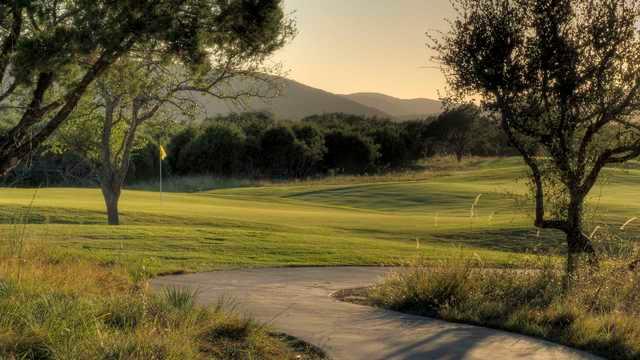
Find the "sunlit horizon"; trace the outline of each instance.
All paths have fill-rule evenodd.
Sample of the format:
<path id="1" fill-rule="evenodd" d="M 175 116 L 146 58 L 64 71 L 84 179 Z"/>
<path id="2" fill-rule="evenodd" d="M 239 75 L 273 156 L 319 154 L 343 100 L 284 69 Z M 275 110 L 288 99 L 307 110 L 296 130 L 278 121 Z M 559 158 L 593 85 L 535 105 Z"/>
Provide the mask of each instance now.
<path id="1" fill-rule="evenodd" d="M 296 19 L 299 33 L 293 41 L 275 55 L 275 60 L 283 64 L 288 78 L 316 88 L 339 94 L 346 94 L 358 92 L 377 92 L 400 98 L 427 98 L 436 99 L 444 93 L 445 82 L 440 70 L 429 61 L 431 54 L 426 45 L 426 32 L 446 29 L 446 19 L 453 11 L 448 0 L 399 0 L 395 1 L 377 0 L 350 0 L 346 2 L 338 0 L 311 1 L 305 0 L 284 0 L 287 12 Z"/>

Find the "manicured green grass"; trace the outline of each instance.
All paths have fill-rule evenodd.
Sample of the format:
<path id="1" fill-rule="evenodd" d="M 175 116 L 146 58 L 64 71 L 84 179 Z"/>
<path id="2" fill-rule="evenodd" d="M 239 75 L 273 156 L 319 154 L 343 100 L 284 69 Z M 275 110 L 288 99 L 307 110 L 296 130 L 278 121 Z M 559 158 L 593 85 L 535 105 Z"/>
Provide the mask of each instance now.
<path id="1" fill-rule="evenodd" d="M 46 189 L 0 189 L 0 229 L 4 234 L 16 228 L 15 222 L 29 222 L 26 229 L 29 240 L 47 243 L 52 248 L 97 259 L 101 262 L 145 263 L 154 273 L 209 270 L 224 267 L 334 265 L 392 265 L 406 262 L 418 255 L 430 259 L 457 257 L 462 253 L 476 254 L 489 264 L 501 266 L 517 265 L 529 250 L 541 248 L 562 252 L 562 238 L 552 231 L 538 233 L 532 226 L 528 207 L 520 205 L 509 193 L 524 193 L 524 183 L 514 181 L 524 176 L 525 170 L 518 158 L 474 161 L 459 168 L 440 168 L 419 173 L 374 178 L 358 177 L 284 184 L 231 188 L 191 193 L 166 193 L 161 197 L 158 192 L 134 190 L 124 191 L 120 207 L 124 226 L 110 227 L 105 225 L 104 205 L 99 191 L 95 189 L 50 188 Z M 613 227 L 640 213 L 640 189 L 636 185 L 640 179 L 640 170 L 610 169 L 609 180 L 597 202 L 604 216 L 597 220 Z M 470 217 L 471 205 L 481 193 L 474 217 Z M 635 222 L 626 231 L 633 232 Z"/>

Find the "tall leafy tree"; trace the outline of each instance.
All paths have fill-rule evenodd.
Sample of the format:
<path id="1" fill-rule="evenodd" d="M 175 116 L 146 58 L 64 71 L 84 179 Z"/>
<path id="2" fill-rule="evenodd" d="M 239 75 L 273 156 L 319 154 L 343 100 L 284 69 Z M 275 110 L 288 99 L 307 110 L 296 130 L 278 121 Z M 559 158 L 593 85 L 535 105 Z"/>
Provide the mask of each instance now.
<path id="1" fill-rule="evenodd" d="M 168 61 L 186 64 L 190 70 L 206 74 L 216 65 L 215 59 L 226 59 L 231 67 L 239 62 L 251 61 L 259 63 L 284 44 L 295 26 L 283 14 L 281 0 L 8 0 L 0 2 L 0 118 L 3 130 L 0 134 L 0 174 L 5 174 L 17 165 L 19 161 L 44 142 L 67 120 L 78 103 L 93 83 L 121 58 L 142 48 Z M 212 91 L 207 82 L 191 84 L 193 90 Z"/>
<path id="2" fill-rule="evenodd" d="M 584 259 L 595 265 L 598 258 L 590 238 L 585 233 L 583 218 L 585 200 L 606 165 L 625 162 L 640 155 L 640 124 L 634 119 L 640 109 L 640 38 L 637 25 L 640 19 L 640 6 L 637 0 L 453 0 L 458 15 L 450 22 L 451 30 L 431 39 L 454 95 L 460 98 L 478 97 L 485 108 L 497 114 L 503 130 L 529 167 L 535 195 L 535 226 L 546 229 L 556 229 L 565 233 L 568 252 L 567 269 L 571 274 Z"/>
<path id="3" fill-rule="evenodd" d="M 235 48 L 218 49 L 210 54 L 205 66 L 186 67 L 177 65 L 173 60 L 157 50 L 158 43 L 147 43 L 136 46 L 126 55 L 114 62 L 104 75 L 97 79 L 67 123 L 61 127 L 60 133 L 55 142 L 62 151 L 69 150 L 82 155 L 94 169 L 106 204 L 108 224 L 116 225 L 120 224 L 118 206 L 122 188 L 130 168 L 132 150 L 143 145 L 149 140 L 139 136 L 139 131 L 150 122 L 156 123 L 160 122 L 170 126 L 167 122 L 185 122 L 199 113 L 200 102 L 209 97 L 241 102 L 248 97 L 269 97 L 277 93 L 279 83 L 274 75 L 279 67 L 264 64 L 264 60 L 272 53 L 274 48 L 259 49 L 239 56 Z M 281 44 L 292 35 L 292 28 L 283 26 L 283 33 L 274 39 L 263 41 L 276 41 Z"/>
<path id="4" fill-rule="evenodd" d="M 463 156 L 469 152 L 473 146 L 481 142 L 482 138 L 487 135 L 487 128 L 492 125 L 482 117 L 481 110 L 476 106 L 472 104 L 463 104 L 447 110 L 438 116 L 437 120 L 430 124 L 428 128 L 429 136 L 439 143 L 444 150 L 455 155 L 458 162 L 462 160 Z"/>

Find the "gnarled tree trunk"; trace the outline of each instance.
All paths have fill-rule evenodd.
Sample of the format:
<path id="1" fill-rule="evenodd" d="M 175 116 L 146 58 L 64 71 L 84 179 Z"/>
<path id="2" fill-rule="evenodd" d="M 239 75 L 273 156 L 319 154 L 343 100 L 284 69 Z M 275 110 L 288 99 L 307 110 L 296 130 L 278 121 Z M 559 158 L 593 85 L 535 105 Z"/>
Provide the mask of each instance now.
<path id="1" fill-rule="evenodd" d="M 105 110 L 103 124 L 101 143 L 101 162 L 99 172 L 99 180 L 107 211 L 107 221 L 109 225 L 120 225 L 118 204 L 120 198 L 121 190 L 128 167 L 128 152 L 121 157 L 127 161 L 120 161 L 117 155 L 112 152 L 112 132 L 114 124 L 114 114 L 121 100 L 119 97 L 109 97 L 105 91 L 104 95 L 105 101 Z M 131 151 L 128 146 L 124 151 Z M 123 141 L 127 142 L 129 135 Z"/>
<path id="2" fill-rule="evenodd" d="M 121 143 L 119 145 L 117 150 L 112 150 L 113 143 L 112 135 L 115 122 L 114 118 L 116 111 L 122 100 L 122 96 L 110 96 L 103 83 L 99 82 L 99 88 L 105 101 L 102 134 L 100 152 L 101 150 L 101 161 L 99 173 L 99 180 L 105 203 L 107 210 L 108 225 L 120 225 L 118 204 L 124 182 L 129 169 L 130 161 L 130 156 L 133 149 L 136 133 L 139 125 L 144 121 L 152 117 L 159 108 L 161 103 L 156 104 L 149 112 L 139 115 L 144 102 L 138 98 L 134 99 L 131 106 L 131 118 Z"/>
<path id="3" fill-rule="evenodd" d="M 584 234 L 583 224 L 584 200 L 585 196 L 578 191 L 573 191 L 570 197 L 570 202 L 567 211 L 567 226 L 565 231 L 566 235 L 567 248 L 566 269 L 567 275 L 565 287 L 569 287 L 571 279 L 576 273 L 583 261 L 593 268 L 598 266 L 598 258 L 591 240 L 588 236 Z"/>
<path id="4" fill-rule="evenodd" d="M 101 180 L 101 188 L 105 203 L 107 211 L 107 220 L 109 225 L 120 225 L 119 215 L 118 204 L 121 192 L 121 188 L 120 184 L 117 184 L 112 181 L 110 181 L 106 180 Z"/>

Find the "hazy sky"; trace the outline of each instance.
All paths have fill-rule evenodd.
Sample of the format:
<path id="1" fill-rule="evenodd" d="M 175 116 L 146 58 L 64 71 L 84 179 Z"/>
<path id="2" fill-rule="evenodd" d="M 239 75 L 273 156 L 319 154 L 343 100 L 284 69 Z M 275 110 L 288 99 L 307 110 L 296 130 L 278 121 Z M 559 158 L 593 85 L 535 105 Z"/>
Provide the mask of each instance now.
<path id="1" fill-rule="evenodd" d="M 444 80 L 438 69 L 428 68 L 430 52 L 426 48 L 425 32 L 434 29 L 446 29 L 445 19 L 453 14 L 448 0 L 284 0 L 288 12 L 292 12 L 297 21 L 299 34 L 289 45 L 278 53 L 276 57 L 289 72 L 289 77 L 302 83 L 336 93 L 369 92 L 379 92 L 402 98 L 413 98 L 420 97 L 437 98 L 444 85 Z"/>

